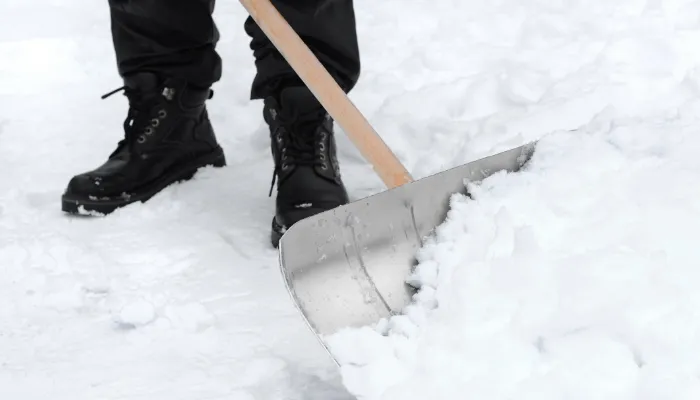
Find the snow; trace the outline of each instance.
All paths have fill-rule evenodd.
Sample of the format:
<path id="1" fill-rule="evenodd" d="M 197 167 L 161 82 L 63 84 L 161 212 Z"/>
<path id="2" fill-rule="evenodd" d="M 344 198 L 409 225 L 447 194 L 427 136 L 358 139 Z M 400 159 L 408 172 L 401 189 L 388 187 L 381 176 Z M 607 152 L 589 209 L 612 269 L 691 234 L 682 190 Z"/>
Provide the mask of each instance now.
<path id="1" fill-rule="evenodd" d="M 204 169 L 190 182 L 170 187 L 147 203 L 124 208 L 106 218 L 71 218 L 60 213 L 60 195 L 71 176 L 101 163 L 119 139 L 127 104 L 118 97 L 98 98 L 121 84 L 114 67 L 107 4 L 95 2 L 5 0 L 0 7 L 0 211 L 0 397 L 22 400 L 46 399 L 305 399 L 549 399 L 682 400 L 700 398 L 699 334 L 700 228 L 700 159 L 695 154 L 700 148 L 700 4 L 689 0 L 642 0 L 355 1 L 364 72 L 351 98 L 417 178 L 540 138 L 532 163 L 521 174 L 499 174 L 472 189 L 474 201 L 455 196 L 449 218 L 420 252 L 421 264 L 411 280 L 424 286 L 406 312 L 379 326 L 341 332 L 327 339 L 342 366 L 338 371 L 306 327 L 287 296 L 268 237 L 274 199 L 267 198 L 272 167 L 260 103 L 247 100 L 254 67 L 242 23 L 246 15 L 238 2 L 218 2 L 216 16 L 222 35 L 223 77 L 210 104 L 210 113 L 230 164 L 226 169 Z M 385 189 L 339 129 L 340 164 L 353 200 Z"/>
<path id="2" fill-rule="evenodd" d="M 696 185 L 700 168 L 696 152 L 700 144 L 694 125 L 694 109 L 681 108 L 678 117 L 662 122 L 626 119 L 612 112 L 602 114 L 581 130 L 552 133 L 541 140 L 530 164 L 520 174 L 499 174 L 469 188 L 473 199 L 454 194 L 448 218 L 420 250 L 418 268 L 408 281 L 423 288 L 403 315 L 393 319 L 382 329 L 347 330 L 326 338 L 341 364 L 346 385 L 361 398 L 399 399 L 454 398 L 464 392 L 476 398 L 505 399 L 652 399 L 661 398 L 688 399 L 700 397 L 700 344 L 700 291 L 700 250 L 696 244 L 700 233 L 700 186 Z"/>

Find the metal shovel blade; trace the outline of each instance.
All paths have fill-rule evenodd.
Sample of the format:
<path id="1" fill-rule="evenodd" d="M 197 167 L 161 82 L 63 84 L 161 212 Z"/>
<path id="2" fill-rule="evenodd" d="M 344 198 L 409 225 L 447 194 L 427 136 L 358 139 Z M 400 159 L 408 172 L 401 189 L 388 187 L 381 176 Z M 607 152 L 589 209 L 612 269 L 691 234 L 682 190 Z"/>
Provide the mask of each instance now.
<path id="1" fill-rule="evenodd" d="M 280 264 L 290 295 L 311 329 L 318 335 L 329 335 L 343 328 L 371 325 L 383 318 L 400 312 L 410 301 L 415 290 L 405 283 L 415 265 L 415 256 L 427 235 L 445 220 L 449 207 L 449 201 L 453 193 L 466 193 L 465 181 L 477 182 L 499 171 L 517 172 L 530 158 L 535 148 L 534 142 L 498 154 L 483 158 L 351 203 L 300 221 L 291 227 L 282 237 L 279 247 Z"/>

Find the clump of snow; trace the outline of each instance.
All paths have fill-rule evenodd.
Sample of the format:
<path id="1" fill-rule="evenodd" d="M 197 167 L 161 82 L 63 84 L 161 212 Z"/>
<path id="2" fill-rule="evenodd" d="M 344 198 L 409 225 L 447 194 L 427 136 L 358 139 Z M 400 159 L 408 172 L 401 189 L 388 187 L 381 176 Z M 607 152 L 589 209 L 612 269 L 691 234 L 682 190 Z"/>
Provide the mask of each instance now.
<path id="1" fill-rule="evenodd" d="M 153 304 L 143 299 L 138 299 L 125 305 L 120 311 L 115 320 L 122 328 L 134 328 L 146 325 L 153 321 L 156 317 L 156 313 Z"/>
<path id="2" fill-rule="evenodd" d="M 531 161 L 519 174 L 498 173 L 479 185 L 468 185 L 473 200 L 455 193 L 447 219 L 418 253 L 419 264 L 409 281 L 422 287 L 403 314 L 386 321 L 383 327 L 345 330 L 325 339 L 341 365 L 345 386 L 361 399 L 453 399 L 460 398 L 517 399 L 700 399 L 700 290 L 700 184 L 700 138 L 693 126 L 698 103 L 692 102 L 666 121 L 627 118 L 610 109 L 579 130 L 554 132 L 541 140 Z"/>

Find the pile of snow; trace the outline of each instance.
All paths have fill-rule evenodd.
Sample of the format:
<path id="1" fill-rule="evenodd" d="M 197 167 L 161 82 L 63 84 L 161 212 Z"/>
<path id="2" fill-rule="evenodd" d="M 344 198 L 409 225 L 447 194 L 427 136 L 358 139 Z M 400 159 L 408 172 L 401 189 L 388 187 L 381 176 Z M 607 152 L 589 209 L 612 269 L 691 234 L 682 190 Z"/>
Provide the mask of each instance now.
<path id="1" fill-rule="evenodd" d="M 333 353 L 339 358 L 346 387 L 361 399 L 580 399 L 700 399 L 700 245 L 700 142 L 697 119 L 700 102 L 695 101 L 663 121 L 626 118 L 610 109 L 581 130 L 554 133 L 541 140 L 530 164 L 520 174 L 497 174 L 477 186 L 468 185 L 474 200 L 454 194 L 448 217 L 419 253 L 420 264 L 410 281 L 422 286 L 412 306 L 377 329 L 346 330 L 326 338 Z"/>

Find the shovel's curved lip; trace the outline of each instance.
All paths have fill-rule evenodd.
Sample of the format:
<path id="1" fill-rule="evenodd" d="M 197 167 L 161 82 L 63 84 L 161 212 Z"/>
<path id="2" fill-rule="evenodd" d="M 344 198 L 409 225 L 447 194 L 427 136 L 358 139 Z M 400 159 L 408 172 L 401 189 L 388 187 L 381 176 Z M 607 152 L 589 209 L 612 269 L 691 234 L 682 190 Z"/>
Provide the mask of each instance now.
<path id="1" fill-rule="evenodd" d="M 300 302 L 296 294 L 290 284 L 289 276 L 285 267 L 284 256 L 285 236 L 286 238 L 288 232 L 295 228 L 299 224 L 295 224 L 286 231 L 282 236 L 279 242 L 278 249 L 278 262 L 284 285 L 288 293 L 294 304 L 294 306 L 303 319 L 304 323 L 311 333 L 316 339 L 336 366 L 340 368 L 340 364 L 333 354 L 321 335 L 317 333 L 317 329 L 313 325 L 310 319 L 306 315 L 300 304 Z M 328 210 L 328 211 L 315 215 L 315 216 L 328 213 L 332 213 L 335 210 Z M 309 220 L 302 220 L 301 222 L 307 221 Z"/>

